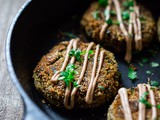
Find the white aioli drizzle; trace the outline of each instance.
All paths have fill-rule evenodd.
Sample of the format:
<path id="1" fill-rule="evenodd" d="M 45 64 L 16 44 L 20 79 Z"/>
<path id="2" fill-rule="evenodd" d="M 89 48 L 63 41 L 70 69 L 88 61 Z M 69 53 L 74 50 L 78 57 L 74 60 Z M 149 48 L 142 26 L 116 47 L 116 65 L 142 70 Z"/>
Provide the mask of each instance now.
<path id="1" fill-rule="evenodd" d="M 145 111 L 146 107 L 143 103 L 139 102 L 139 109 L 138 116 L 138 120 L 145 120 Z M 141 98 L 141 97 L 146 91 L 146 86 L 143 85 L 145 84 L 138 84 L 139 94 L 139 98 Z"/>
<path id="2" fill-rule="evenodd" d="M 131 48 L 132 42 L 127 31 L 126 30 L 124 26 L 121 14 L 120 4 L 118 0 L 113 0 L 113 2 L 114 2 L 117 14 L 117 18 L 120 23 L 119 22 L 120 26 L 120 27 L 122 31 L 126 38 L 126 51 L 125 60 L 128 62 L 130 62 L 132 56 L 131 55 Z"/>
<path id="3" fill-rule="evenodd" d="M 105 32 L 108 26 L 109 25 L 105 22 L 102 26 L 101 30 L 100 31 L 100 35 L 99 33 L 100 37 L 100 41 L 101 40 L 104 38 Z M 105 10 L 108 12 L 107 16 L 105 17 L 105 21 L 109 20 L 110 16 L 110 12 L 112 1 L 113 0 L 110 0 L 108 5 L 107 6 Z"/>
<path id="4" fill-rule="evenodd" d="M 149 84 L 145 85 L 147 86 L 149 93 L 152 106 L 152 118 L 150 119 L 155 120 L 157 117 L 157 111 L 155 98 L 153 90 L 152 90 L 150 85 Z"/>
<path id="5" fill-rule="evenodd" d="M 128 120 L 132 120 L 132 116 L 129 104 L 128 99 L 128 97 L 127 93 L 126 88 L 120 88 L 118 92 L 120 96 L 122 105 L 124 111 L 125 119 Z"/>
<path id="6" fill-rule="evenodd" d="M 140 51 L 142 50 L 142 38 L 141 27 L 141 23 L 139 18 L 140 14 L 139 11 L 139 7 L 137 6 L 135 6 L 134 9 L 137 16 L 136 20 L 137 24 L 138 29 L 137 27 L 138 31 L 137 39 L 138 43 L 136 45 L 136 49 Z"/>

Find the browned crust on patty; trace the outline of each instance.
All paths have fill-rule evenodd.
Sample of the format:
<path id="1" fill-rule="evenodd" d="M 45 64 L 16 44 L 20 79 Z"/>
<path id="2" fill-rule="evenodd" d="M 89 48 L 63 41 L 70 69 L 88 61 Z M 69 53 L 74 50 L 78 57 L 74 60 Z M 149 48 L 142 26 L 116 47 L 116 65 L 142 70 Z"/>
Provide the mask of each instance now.
<path id="1" fill-rule="evenodd" d="M 119 94 L 115 97 L 115 99 L 111 105 L 110 106 L 108 110 L 107 120 L 125 120 L 124 115 L 123 108 L 121 104 L 121 100 Z M 132 89 L 127 89 L 129 103 L 133 119 L 133 120 L 137 120 L 138 118 L 138 110 L 139 112 L 138 108 L 139 100 L 138 102 L 139 98 L 139 91 L 137 87 L 136 87 Z M 155 99 L 157 104 L 160 104 L 160 88 L 156 88 L 152 91 L 154 91 Z M 151 120 L 152 113 L 152 109 L 151 108 L 147 108 L 146 111 L 146 120 Z M 158 118 L 156 119 L 159 120 L 160 118 L 160 109 L 157 109 Z M 150 100 L 149 95 L 147 101 L 150 102 Z"/>
<path id="2" fill-rule="evenodd" d="M 103 14 L 104 8 L 100 7 L 97 1 L 91 4 L 91 5 L 88 9 L 84 14 L 81 21 L 81 24 L 85 31 L 87 35 L 93 39 L 93 40 L 110 49 L 117 53 L 121 52 L 125 52 L 126 49 L 125 48 L 126 46 L 125 37 L 122 32 L 119 26 L 114 24 L 110 26 L 107 28 L 105 36 L 103 40 L 100 40 L 99 35 L 100 29 L 101 31 L 101 26 L 105 23 L 104 20 L 97 20 L 94 18 L 93 17 L 92 13 L 97 10 L 100 11 L 102 17 L 104 17 L 104 12 Z M 155 21 L 152 16 L 151 12 L 143 6 L 141 4 L 140 6 L 140 10 L 141 16 L 142 16 L 146 19 L 142 21 L 141 20 L 142 34 L 143 47 L 148 47 L 151 42 L 155 36 L 156 32 L 156 26 Z M 125 19 L 124 24 L 128 30 L 128 20 L 126 20 Z M 117 16 L 113 16 L 110 18 L 114 21 L 117 21 Z M 133 41 L 133 49 L 135 49 L 134 44 L 135 44 Z M 113 6 L 112 8 L 115 12 L 115 8 Z M 121 4 L 123 0 L 119 0 Z"/>
<path id="3" fill-rule="evenodd" d="M 85 108 L 98 106 L 108 101 L 116 95 L 118 90 L 119 86 L 118 80 L 120 79 L 120 75 L 118 71 L 117 62 L 115 61 L 113 53 L 110 52 L 105 50 L 105 52 L 104 61 L 102 67 L 95 89 L 93 99 L 93 101 L 90 105 L 85 102 L 86 91 L 87 91 L 89 83 L 91 78 L 91 74 L 93 66 L 93 58 L 94 54 L 89 55 L 91 57 L 88 61 L 87 69 L 86 71 L 80 87 L 78 89 L 75 98 L 75 107 Z M 52 48 L 48 54 L 44 55 L 34 70 L 33 74 L 34 82 L 36 89 L 52 104 L 58 107 L 64 107 L 63 102 L 64 104 L 64 99 L 65 89 L 66 87 L 64 81 L 60 80 L 55 84 L 54 84 L 50 81 L 52 76 L 55 72 L 55 71 L 60 70 L 61 67 L 65 57 L 67 47 L 69 43 L 70 42 L 66 41 L 60 43 Z M 78 71 L 78 73 L 75 77 L 75 81 L 77 81 L 79 77 L 81 71 L 84 58 L 83 54 L 82 57 L 82 62 L 75 61 L 75 66 L 77 66 L 76 71 Z M 78 46 L 83 52 L 88 47 L 89 43 L 85 43 L 81 41 L 79 43 L 78 41 Z M 95 52 L 96 46 L 96 44 L 93 45 L 95 46 L 91 49 Z M 104 90 L 99 87 L 99 86 L 103 86 Z M 100 51 L 104 50 L 101 46 Z"/>

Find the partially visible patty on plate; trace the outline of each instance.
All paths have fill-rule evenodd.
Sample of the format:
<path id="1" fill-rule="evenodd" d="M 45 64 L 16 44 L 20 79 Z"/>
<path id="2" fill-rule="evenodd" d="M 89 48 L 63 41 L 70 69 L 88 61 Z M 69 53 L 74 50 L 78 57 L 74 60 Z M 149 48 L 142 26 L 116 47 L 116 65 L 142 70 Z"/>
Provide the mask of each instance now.
<path id="1" fill-rule="evenodd" d="M 120 74 L 118 70 L 118 66 L 114 56 L 113 53 L 109 52 L 99 45 L 97 45 L 94 43 L 87 43 L 82 41 L 78 41 L 77 44 L 77 50 L 79 49 L 84 54 L 80 56 L 81 60 L 80 61 L 76 59 L 74 60 L 75 71 L 77 71 L 77 74 L 75 74 L 74 79 L 71 83 L 71 90 L 69 93 L 70 96 L 74 87 L 73 82 L 76 82 L 77 82 L 80 77 L 82 70 L 85 55 L 86 55 L 88 46 L 92 44 L 93 45 L 91 49 L 92 53 L 88 54 L 88 60 L 85 72 L 82 80 L 80 84 L 78 85 L 76 94 L 75 95 L 74 104 L 75 108 L 88 108 L 95 107 L 99 106 L 113 98 L 117 93 L 119 86 Z M 51 78 L 52 80 L 54 74 L 62 68 L 68 47 L 70 45 L 71 41 L 63 41 L 56 45 L 45 55 L 42 58 L 34 70 L 33 74 L 34 82 L 36 89 L 52 104 L 60 108 L 64 108 L 64 101 L 65 97 L 66 87 L 68 88 L 64 80 L 59 80 L 55 82 L 51 81 Z M 99 48 L 97 63 L 96 69 L 95 73 L 97 73 L 97 70 L 100 63 L 100 55 L 103 50 L 104 56 L 101 69 L 96 82 L 95 88 L 93 92 L 93 100 L 92 102 L 88 104 L 85 99 L 86 99 L 86 94 L 90 83 L 93 70 L 94 58 L 97 47 L 99 47 Z M 69 56 L 69 58 L 68 65 L 70 60 L 73 57 Z M 69 96 L 69 100 L 70 102 L 70 98 Z M 65 71 L 60 71 L 63 72 Z"/>
<path id="2" fill-rule="evenodd" d="M 142 116 L 140 116 L 141 120 L 143 115 L 146 118 L 143 119 L 147 120 L 151 120 L 153 113 L 152 109 L 156 108 L 155 109 L 157 116 L 153 118 L 155 119 L 153 120 L 159 120 L 160 118 L 160 109 L 158 108 L 160 104 L 160 88 L 151 86 L 147 84 L 139 84 L 138 86 L 142 87 L 141 88 L 137 87 L 130 89 L 126 89 L 126 91 L 128 98 L 127 100 L 129 104 L 131 115 L 132 119 L 134 120 L 138 120 L 139 112 L 141 111 Z M 129 115 L 127 107 L 123 107 L 122 102 L 122 101 L 124 102 L 126 100 L 120 100 L 122 99 L 120 95 L 120 91 L 125 90 L 125 88 L 121 88 L 118 93 L 119 93 L 115 98 L 115 99 L 111 105 L 110 106 L 108 110 L 107 120 L 125 120 L 125 113 Z M 154 98 L 152 98 L 152 100 L 155 100 L 155 105 L 151 102 L 151 94 L 153 93 Z M 143 108 L 145 113 L 143 114 L 142 110 Z M 142 107 L 142 109 L 139 106 L 140 103 Z M 145 92 L 142 90 L 146 89 L 146 91 Z M 147 88 L 148 85 L 151 88 Z M 147 101 L 148 103 L 150 105 L 147 105 Z M 139 101 L 140 99 L 141 101 L 141 102 Z M 141 94 L 140 92 L 141 90 Z M 146 96 L 146 100 L 145 98 Z"/>
<path id="3" fill-rule="evenodd" d="M 117 18 L 117 14 L 116 11 L 115 6 L 112 1 L 112 3 L 110 12 L 110 17 L 108 21 L 106 22 L 105 13 L 105 8 L 107 7 L 103 7 L 97 2 L 93 2 L 86 12 L 84 14 L 81 21 L 81 24 L 85 31 L 88 36 L 98 43 L 99 43 L 106 48 L 107 48 L 115 52 L 116 53 L 125 52 L 126 50 L 126 37 L 120 28 L 120 23 Z M 156 26 L 155 21 L 150 11 L 147 9 L 142 5 L 138 5 L 137 8 L 140 8 L 140 14 L 139 18 L 141 23 L 141 30 L 142 44 L 143 42 L 142 47 L 148 47 L 155 36 L 156 32 Z M 126 18 L 133 10 L 126 9 L 123 5 L 126 1 L 127 0 L 116 0 L 119 1 L 121 8 L 121 13 L 123 13 L 122 19 L 123 19 L 124 27 L 125 27 L 127 32 L 129 33 L 128 36 L 131 37 L 128 28 L 130 22 L 129 21 L 129 16 L 128 19 Z M 102 26 L 106 23 L 109 25 L 108 26 L 105 31 L 103 39 L 100 38 L 100 31 L 102 30 Z M 133 39 L 132 42 L 132 50 L 135 50 L 135 43 Z M 134 27 L 132 30 L 134 35 Z M 134 40 L 134 37 L 136 36 L 132 35 Z M 132 9 L 133 9 L 133 7 L 129 8 Z M 110 1 L 112 0 L 107 0 Z"/>

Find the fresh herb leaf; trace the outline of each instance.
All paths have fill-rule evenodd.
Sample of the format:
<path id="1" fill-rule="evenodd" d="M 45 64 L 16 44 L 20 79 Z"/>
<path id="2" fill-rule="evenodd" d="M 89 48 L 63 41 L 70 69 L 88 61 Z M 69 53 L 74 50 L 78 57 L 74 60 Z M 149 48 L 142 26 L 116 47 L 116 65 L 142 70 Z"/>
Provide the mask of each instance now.
<path id="1" fill-rule="evenodd" d="M 89 54 L 88 57 L 89 58 L 91 57 L 89 56 L 95 52 L 93 50 L 89 50 L 88 53 Z M 82 55 L 86 54 L 87 52 L 86 51 L 82 51 L 81 54 Z"/>
<path id="2" fill-rule="evenodd" d="M 143 16 L 140 16 L 140 21 L 145 21 L 147 19 Z"/>
<path id="3" fill-rule="evenodd" d="M 146 74 L 152 74 L 152 72 L 148 70 L 147 69 Z"/>
<path id="4" fill-rule="evenodd" d="M 134 68 L 130 67 L 129 68 L 128 72 L 128 76 L 131 80 L 135 80 L 137 77 L 137 72 L 132 69 Z"/>
<path id="5" fill-rule="evenodd" d="M 67 32 L 62 33 L 69 38 L 72 39 L 73 38 L 77 38 L 77 36 L 75 34 Z"/>
<path id="6" fill-rule="evenodd" d="M 66 86 L 69 86 L 69 84 L 74 82 L 74 75 L 78 73 L 75 69 L 77 67 L 73 64 L 68 64 L 68 66 L 67 66 L 65 71 L 60 72 L 60 78 L 59 76 L 58 80 L 63 80 L 65 82 Z"/>
<path id="7" fill-rule="evenodd" d="M 113 21 L 113 24 L 118 25 L 121 23 L 118 21 Z"/>
<path id="8" fill-rule="evenodd" d="M 79 48 L 78 50 L 72 49 L 71 51 L 70 49 L 69 56 L 75 56 L 76 60 L 81 61 L 81 50 Z"/>
<path id="9" fill-rule="evenodd" d="M 106 22 L 108 25 L 112 25 L 113 23 L 114 22 L 110 19 L 109 18 Z"/>
<path id="10" fill-rule="evenodd" d="M 123 10 L 122 15 L 123 20 L 128 20 L 130 18 L 130 14 L 129 11 L 124 11 Z"/>
<path id="11" fill-rule="evenodd" d="M 93 18 L 97 20 L 100 20 L 100 12 L 98 11 L 94 11 L 92 14 Z"/>
<path id="12" fill-rule="evenodd" d="M 78 84 L 76 80 L 74 83 L 73 81 L 73 86 L 77 88 L 81 86 L 81 85 Z"/>
<path id="13" fill-rule="evenodd" d="M 160 104 L 159 105 L 158 103 L 157 108 L 160 109 Z"/>
<path id="14" fill-rule="evenodd" d="M 123 2 L 123 6 L 126 8 L 135 6 L 134 5 L 134 1 L 132 0 L 127 1 Z"/>
<path id="15" fill-rule="evenodd" d="M 106 89 L 102 86 L 98 86 L 98 88 L 102 89 L 100 90 L 104 90 Z"/>
<path id="16" fill-rule="evenodd" d="M 116 12 L 113 10 L 111 10 L 110 13 L 112 15 L 116 15 Z"/>
<path id="17" fill-rule="evenodd" d="M 151 67 L 159 67 L 159 63 L 153 62 L 150 63 Z"/>
<path id="18" fill-rule="evenodd" d="M 148 58 L 144 58 L 146 57 L 142 58 L 142 63 L 144 63 L 148 62 Z"/>
<path id="19" fill-rule="evenodd" d="M 100 6 L 105 7 L 108 5 L 108 0 L 99 0 L 98 2 Z"/>
<path id="20" fill-rule="evenodd" d="M 159 83 L 156 81 L 150 81 L 150 85 L 152 86 L 159 87 Z"/>
<path id="21" fill-rule="evenodd" d="M 149 93 L 148 92 L 144 92 L 142 96 L 140 97 L 139 102 L 140 102 L 146 105 L 146 107 L 151 108 L 152 106 L 146 99 L 146 98 Z"/>

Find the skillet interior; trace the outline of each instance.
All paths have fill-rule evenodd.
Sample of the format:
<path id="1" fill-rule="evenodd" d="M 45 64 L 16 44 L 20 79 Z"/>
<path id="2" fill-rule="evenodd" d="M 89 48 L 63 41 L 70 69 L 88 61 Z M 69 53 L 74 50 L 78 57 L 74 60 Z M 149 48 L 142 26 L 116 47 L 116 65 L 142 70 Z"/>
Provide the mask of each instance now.
<path id="1" fill-rule="evenodd" d="M 28 5 L 19 18 L 16 23 L 12 34 L 11 43 L 11 55 L 13 66 L 19 81 L 26 92 L 37 105 L 46 113 L 52 118 L 61 120 L 66 119 L 70 120 L 75 119 L 106 119 L 105 113 L 106 113 L 108 104 L 93 110 L 88 111 L 86 110 L 79 110 L 71 111 L 59 110 L 53 107 L 52 108 L 46 104 L 42 104 L 42 96 L 38 94 L 33 85 L 32 72 L 34 68 L 42 56 L 48 52 L 57 42 L 56 35 L 57 31 L 61 26 L 66 25 L 72 16 L 75 15 L 81 16 L 85 10 L 93 0 L 81 0 L 77 1 L 73 0 L 64 0 L 58 1 L 49 0 L 45 1 L 33 1 Z M 150 67 L 150 62 L 145 63 L 142 68 L 139 64 L 140 58 L 134 59 L 132 63 L 138 68 L 138 79 L 134 84 L 129 80 L 127 76 L 128 70 L 128 65 L 122 60 L 124 59 L 117 56 L 115 57 L 118 61 L 120 72 L 122 72 L 122 82 L 123 86 L 127 87 L 127 88 L 135 86 L 141 82 L 147 82 L 147 78 L 149 77 L 154 80 L 158 80 L 160 78 L 160 74 L 159 72 L 160 68 L 154 68 Z M 158 0 L 154 2 L 152 6 L 144 0 L 140 1 L 144 3 L 154 12 L 154 16 L 156 20 L 159 12 L 159 8 L 154 6 L 158 6 Z M 148 57 L 150 61 L 159 62 L 160 64 L 160 52 L 154 57 L 148 54 L 145 49 L 140 56 Z M 66 26 L 65 29 L 70 29 L 70 27 L 78 27 L 77 22 L 76 22 L 70 26 Z M 146 70 L 152 71 L 155 75 L 150 75 L 146 74 Z M 156 51 L 160 51 L 158 44 Z"/>

